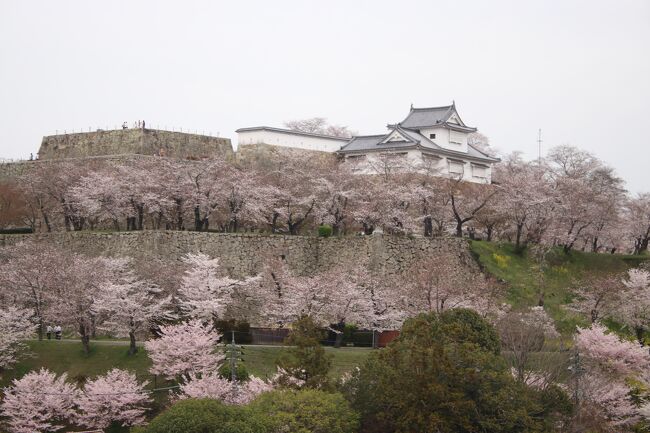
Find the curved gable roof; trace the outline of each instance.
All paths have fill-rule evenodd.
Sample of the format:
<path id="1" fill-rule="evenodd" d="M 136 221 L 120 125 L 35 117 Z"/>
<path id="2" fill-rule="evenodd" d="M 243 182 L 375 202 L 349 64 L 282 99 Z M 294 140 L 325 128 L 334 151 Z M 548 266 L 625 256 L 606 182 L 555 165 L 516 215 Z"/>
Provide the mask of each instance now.
<path id="1" fill-rule="evenodd" d="M 447 106 L 422 108 L 412 108 L 407 116 L 400 124 L 402 126 L 408 128 L 418 128 L 437 125 L 448 120 L 455 111 L 454 105 Z"/>

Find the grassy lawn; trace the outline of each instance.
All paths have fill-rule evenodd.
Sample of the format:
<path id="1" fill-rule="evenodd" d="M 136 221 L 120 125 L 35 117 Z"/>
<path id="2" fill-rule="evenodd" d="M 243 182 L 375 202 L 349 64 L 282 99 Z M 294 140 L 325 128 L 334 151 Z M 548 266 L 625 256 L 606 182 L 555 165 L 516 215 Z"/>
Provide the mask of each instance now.
<path id="1" fill-rule="evenodd" d="M 81 343 L 76 341 L 29 341 L 28 345 L 32 355 L 23 359 L 15 368 L 3 372 L 0 381 L 0 387 L 7 386 L 13 378 L 21 377 L 27 372 L 44 367 L 58 373 L 67 372 L 70 380 L 78 381 L 104 373 L 113 367 L 132 371 L 142 380 L 149 380 L 152 387 L 154 378 L 147 372 L 151 362 L 142 347 L 135 356 L 127 356 L 128 345 L 122 341 L 109 341 L 103 340 L 91 342 L 91 352 L 88 356 L 83 353 Z M 243 346 L 243 358 L 249 373 L 265 378 L 275 373 L 275 360 L 283 349 L 279 346 Z M 333 355 L 331 375 L 336 377 L 362 363 L 372 350 L 365 348 L 346 348 L 336 349 L 326 346 L 326 352 Z M 158 387 L 166 385 L 157 378 L 156 384 Z"/>
<path id="2" fill-rule="evenodd" d="M 245 346 L 243 350 L 244 353 L 243 358 L 249 372 L 260 377 L 267 377 L 272 375 L 276 372 L 275 361 L 283 349 L 282 347 L 257 346 Z M 364 348 L 345 348 L 335 349 L 331 347 L 325 347 L 326 353 L 333 355 L 331 374 L 332 377 L 337 377 L 361 364 L 372 351 L 374 349 Z"/>
<path id="3" fill-rule="evenodd" d="M 547 256 L 547 264 L 541 276 L 537 261 L 526 252 L 518 253 L 512 244 L 477 241 L 470 241 L 470 247 L 484 270 L 506 283 L 508 287 L 507 302 L 517 308 L 537 305 L 542 293 L 546 311 L 553 317 L 560 333 L 572 333 L 578 324 L 588 324 L 587 319 L 562 307 L 572 302 L 573 295 L 572 287 L 588 273 L 593 275 L 623 272 L 647 259 L 647 256 L 636 256 L 588 253 L 576 251 L 566 254 L 559 248 L 552 250 Z"/>

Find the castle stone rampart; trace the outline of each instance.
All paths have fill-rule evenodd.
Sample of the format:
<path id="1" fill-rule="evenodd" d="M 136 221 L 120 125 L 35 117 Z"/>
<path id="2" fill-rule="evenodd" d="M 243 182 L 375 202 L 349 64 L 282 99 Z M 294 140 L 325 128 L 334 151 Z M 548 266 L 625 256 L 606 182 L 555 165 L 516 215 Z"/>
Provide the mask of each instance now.
<path id="1" fill-rule="evenodd" d="M 136 154 L 154 156 L 166 156 L 184 159 L 188 158 L 197 159 L 215 157 L 220 157 L 230 160 L 234 160 L 234 154 L 230 139 L 193 134 L 149 129 L 125 129 L 65 134 L 44 137 L 39 150 L 39 160 L 78 158 L 107 155 Z"/>
<path id="2" fill-rule="evenodd" d="M 271 257 L 283 258 L 294 271 L 300 274 L 308 275 L 341 266 L 353 265 L 366 267 L 374 274 L 380 276 L 403 273 L 420 259 L 448 254 L 456 260 L 456 265 L 467 272 L 480 272 L 465 240 L 453 238 L 414 238 L 382 235 L 320 238 L 316 237 L 251 234 L 223 234 L 199 232 L 164 231 L 135 232 L 94 233 L 90 232 L 65 232 L 30 235 L 0 235 L 0 247 L 17 244 L 25 240 L 33 240 L 37 242 L 50 242 L 85 254 L 121 257 L 178 259 L 188 252 L 202 252 L 214 257 L 218 257 L 232 276 L 242 276 L 254 274 L 260 271 L 264 263 Z"/>

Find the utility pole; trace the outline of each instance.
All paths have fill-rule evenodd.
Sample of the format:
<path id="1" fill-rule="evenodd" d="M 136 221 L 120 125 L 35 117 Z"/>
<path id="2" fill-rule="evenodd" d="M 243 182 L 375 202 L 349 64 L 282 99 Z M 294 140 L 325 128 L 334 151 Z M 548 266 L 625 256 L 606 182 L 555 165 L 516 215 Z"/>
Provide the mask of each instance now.
<path id="1" fill-rule="evenodd" d="M 236 380 L 236 355 L 235 336 L 235 332 L 233 329 L 231 332 L 231 354 L 230 361 L 231 377 L 231 381 L 234 383 Z"/>
<path id="2" fill-rule="evenodd" d="M 538 131 L 538 137 L 537 141 L 538 145 L 538 165 L 541 165 L 541 157 L 542 139 L 542 132 L 541 127 Z"/>
<path id="3" fill-rule="evenodd" d="M 574 383 L 574 393 L 573 397 L 576 410 L 577 418 L 576 420 L 579 425 L 581 422 L 581 414 L 580 407 L 582 398 L 581 387 L 581 377 L 584 371 L 584 369 L 581 364 L 580 356 L 579 352 L 576 351 L 575 355 L 573 356 L 572 365 L 568 367 L 572 374 Z"/>

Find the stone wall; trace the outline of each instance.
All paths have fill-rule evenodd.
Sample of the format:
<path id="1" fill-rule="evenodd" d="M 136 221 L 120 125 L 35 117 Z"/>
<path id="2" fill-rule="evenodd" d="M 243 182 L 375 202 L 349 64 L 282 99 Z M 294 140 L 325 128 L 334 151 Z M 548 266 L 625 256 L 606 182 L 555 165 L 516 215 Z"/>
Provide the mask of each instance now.
<path id="1" fill-rule="evenodd" d="M 265 144 L 247 144 L 238 146 L 236 154 L 236 160 L 242 166 L 247 167 L 264 168 L 275 161 L 280 161 L 292 156 L 307 158 L 316 163 L 333 164 L 337 162 L 338 158 L 335 153 L 311 150 L 284 147 Z"/>
<path id="2" fill-rule="evenodd" d="M 134 154 L 124 154 L 120 155 L 112 155 L 85 157 L 58 159 L 42 159 L 30 161 L 26 160 L 11 162 L 0 162 L 0 182 L 5 181 L 10 181 L 19 176 L 29 173 L 30 170 L 39 168 L 45 165 L 52 165 L 72 163 L 88 167 L 95 170 L 100 168 L 105 164 L 115 163 L 127 165 L 135 161 L 143 160 L 160 159 L 159 157 Z"/>
<path id="3" fill-rule="evenodd" d="M 0 235 L 0 246 L 13 245 L 29 239 L 39 242 L 53 242 L 57 245 L 90 255 L 125 256 L 140 258 L 150 257 L 168 259 L 177 259 L 189 252 L 202 252 L 214 257 L 219 257 L 232 276 L 240 277 L 257 273 L 270 257 L 282 257 L 294 271 L 300 274 L 311 274 L 343 265 L 354 264 L 367 267 L 374 275 L 402 274 L 419 259 L 449 253 L 456 261 L 456 265 L 470 272 L 479 272 L 478 266 L 471 255 L 466 241 L 454 238 L 413 238 L 382 235 L 322 238 L 316 237 L 249 234 L 223 234 L 199 232 L 164 231 L 146 231 L 139 232 L 94 233 L 90 232 L 64 232 L 33 235 Z"/>
<path id="4" fill-rule="evenodd" d="M 87 157 L 105 155 L 135 154 L 146 155 L 166 156 L 180 158 L 206 158 L 218 156 L 230 160 L 234 160 L 234 154 L 230 139 L 185 133 L 148 129 L 126 129 L 116 130 L 66 134 L 43 137 L 39 152 L 39 159 L 43 160 Z"/>

